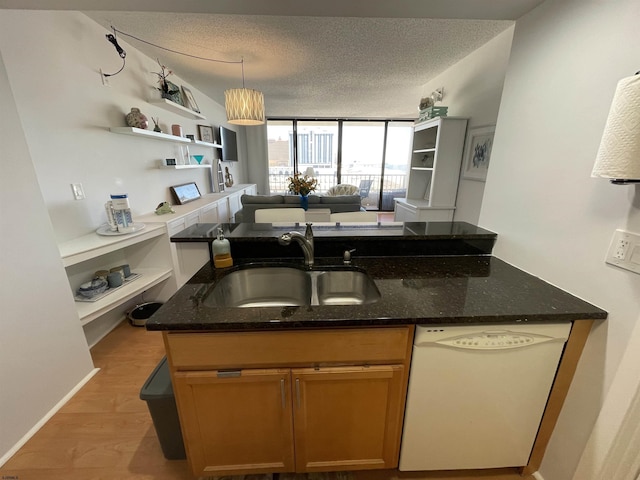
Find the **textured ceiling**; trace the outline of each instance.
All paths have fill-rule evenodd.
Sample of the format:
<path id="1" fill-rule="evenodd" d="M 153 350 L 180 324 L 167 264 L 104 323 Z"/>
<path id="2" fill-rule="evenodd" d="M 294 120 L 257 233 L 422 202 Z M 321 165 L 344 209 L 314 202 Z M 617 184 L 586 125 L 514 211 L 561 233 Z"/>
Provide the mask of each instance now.
<path id="1" fill-rule="evenodd" d="M 302 1 L 280 0 L 183 0 L 177 3 L 166 0 L 113 0 L 108 3 L 100 0 L 60 0 L 55 9 L 79 9 L 108 30 L 112 27 L 152 43 L 192 55 L 229 61 L 244 60 L 245 86 L 264 92 L 267 117 L 344 118 L 416 118 L 418 105 L 424 84 L 509 27 L 515 19 L 540 4 L 543 0 L 345 0 Z M 224 89 L 242 87 L 242 72 L 240 64 L 226 64 L 199 60 L 167 52 L 120 34 L 120 39 L 153 58 L 158 58 L 182 78 L 222 105 Z M 44 8 L 45 0 L 19 0 L 19 8 Z M 0 0 L 0 7 L 11 8 L 11 0 Z"/>

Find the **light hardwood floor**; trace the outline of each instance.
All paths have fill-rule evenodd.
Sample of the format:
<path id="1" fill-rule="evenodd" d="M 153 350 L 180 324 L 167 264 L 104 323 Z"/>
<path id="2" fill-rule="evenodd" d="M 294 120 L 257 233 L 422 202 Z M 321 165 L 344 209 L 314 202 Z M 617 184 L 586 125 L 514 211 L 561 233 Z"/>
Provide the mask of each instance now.
<path id="1" fill-rule="evenodd" d="M 138 480 L 192 480 L 186 461 L 165 459 L 156 436 L 146 403 L 139 399 L 140 388 L 165 353 L 160 332 L 150 332 L 124 322 L 91 350 L 95 366 L 101 369 L 61 410 L 0 469 L 0 480 Z M 355 472 L 355 480 L 523 480 L 514 469 L 481 472 L 409 473 L 394 470 Z"/>

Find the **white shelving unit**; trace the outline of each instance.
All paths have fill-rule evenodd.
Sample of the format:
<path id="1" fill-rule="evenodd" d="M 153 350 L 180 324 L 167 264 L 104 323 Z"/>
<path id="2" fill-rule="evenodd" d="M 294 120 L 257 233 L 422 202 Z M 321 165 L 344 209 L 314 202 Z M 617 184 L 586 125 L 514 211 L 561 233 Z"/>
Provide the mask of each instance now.
<path id="1" fill-rule="evenodd" d="M 395 200 L 395 221 L 452 221 L 455 209 L 455 205 L 467 123 L 467 119 L 458 117 L 438 117 L 415 125 L 407 193 L 407 198 Z"/>
<path id="2" fill-rule="evenodd" d="M 96 270 L 105 270 L 123 264 L 129 264 L 132 272 L 138 274 L 139 277 L 116 288 L 107 295 L 94 302 L 75 302 L 79 320 L 83 326 L 127 303 L 135 297 L 170 278 L 173 272 L 170 251 L 167 244 L 166 228 L 163 223 L 146 223 L 144 229 L 132 234 L 113 236 L 103 236 L 93 233 L 60 244 L 59 249 L 69 282 L 71 292 L 74 296 L 80 285 L 91 280 Z"/>
<path id="3" fill-rule="evenodd" d="M 192 144 L 191 140 L 187 138 L 153 131 L 154 130 L 143 129 L 132 127 L 111 127 L 110 131 L 114 133 L 136 136 L 145 138 L 184 144 Z"/>
<path id="4" fill-rule="evenodd" d="M 202 120 L 206 120 L 206 117 L 203 115 L 190 109 L 180 105 L 167 99 L 161 98 L 160 99 L 150 100 L 149 103 L 165 109 L 166 110 L 179 114 L 187 118 L 190 118 Z"/>

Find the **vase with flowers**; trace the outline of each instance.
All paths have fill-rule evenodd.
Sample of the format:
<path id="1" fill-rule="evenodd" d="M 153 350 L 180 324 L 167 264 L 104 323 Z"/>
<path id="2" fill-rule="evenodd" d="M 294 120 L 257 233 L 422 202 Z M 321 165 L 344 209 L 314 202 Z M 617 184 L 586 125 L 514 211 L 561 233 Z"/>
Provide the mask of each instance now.
<path id="1" fill-rule="evenodd" d="M 295 194 L 300 195 L 300 200 L 301 206 L 304 210 L 308 210 L 308 197 L 309 193 L 315 191 L 317 186 L 317 179 L 314 178 L 307 175 L 301 175 L 300 173 L 296 173 L 287 179 L 289 183 L 288 187 L 290 192 Z"/>
<path id="2" fill-rule="evenodd" d="M 180 97 L 180 91 L 178 87 L 166 79 L 174 72 L 164 65 L 163 66 L 157 58 L 157 61 L 160 67 L 160 72 L 152 72 L 157 74 L 159 87 L 155 87 L 160 91 L 162 97 L 179 104 L 182 104 Z"/>

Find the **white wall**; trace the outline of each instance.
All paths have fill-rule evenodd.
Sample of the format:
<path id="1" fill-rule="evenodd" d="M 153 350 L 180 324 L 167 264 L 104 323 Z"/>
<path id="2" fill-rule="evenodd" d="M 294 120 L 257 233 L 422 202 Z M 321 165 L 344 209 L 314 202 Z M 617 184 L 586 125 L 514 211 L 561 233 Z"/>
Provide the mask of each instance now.
<path id="1" fill-rule="evenodd" d="M 604 180 L 589 178 L 615 87 L 619 79 L 633 74 L 638 68 L 640 3 L 635 0 L 547 0 L 544 4 L 517 21 L 498 119 L 495 140 L 479 224 L 498 233 L 495 255 L 607 310 L 610 318 L 598 324 L 590 336 L 569 394 L 543 462 L 541 472 L 546 480 L 566 480 L 571 478 L 626 348 L 638 349 L 640 345 L 628 344 L 640 313 L 640 276 L 605 264 L 603 260 L 615 228 L 622 228 L 640 233 L 640 187 L 614 186 Z"/>
<path id="2" fill-rule="evenodd" d="M 0 46 L 44 199 L 50 215 L 58 241 L 64 241 L 90 232 L 106 221 L 103 205 L 111 193 L 128 192 L 134 215 L 151 213 L 161 201 L 171 201 L 169 186 L 194 181 L 204 194 L 210 189 L 207 170 L 169 170 L 156 168 L 158 160 L 175 157 L 175 144 L 109 133 L 109 126 L 126 126 L 124 116 L 133 107 L 139 107 L 148 118 L 159 117 L 163 132 L 170 132 L 170 125 L 176 123 L 182 125 L 184 133 L 197 134 L 197 124 L 218 126 L 222 124 L 238 132 L 239 162 L 226 162 L 237 184 L 245 182 L 246 148 L 244 128 L 228 125 L 223 107 L 180 79 L 179 73 L 170 77 L 175 84 L 189 86 L 206 120 L 188 119 L 178 114 L 171 113 L 146 101 L 151 98 L 159 98 L 154 72 L 159 68 L 155 60 L 143 55 L 121 38 L 119 42 L 127 53 L 125 69 L 109 79 L 110 87 L 102 86 L 99 69 L 112 74 L 120 68 L 121 62 L 113 46 L 104 37 L 108 31 L 79 12 L 20 11 L 0 10 Z M 75 201 L 71 193 L 70 183 L 83 183 L 87 200 Z M 191 146 L 191 153 L 205 154 L 208 161 L 212 161 L 213 149 Z M 158 50 L 158 57 L 171 69 L 171 54 Z"/>
<path id="3" fill-rule="evenodd" d="M 195 181 L 204 194 L 209 188 L 207 170 L 164 170 L 156 168 L 158 160 L 174 156 L 174 144 L 109 133 L 110 126 L 125 126 L 124 115 L 133 107 L 139 107 L 148 117 L 159 116 L 163 131 L 168 132 L 172 123 L 181 124 L 186 133 L 196 133 L 196 124 L 224 125 L 237 131 L 240 162 L 226 162 L 237 183 L 244 183 L 247 151 L 244 128 L 227 126 L 224 108 L 191 87 L 199 107 L 208 120 L 191 120 L 147 103 L 147 99 L 154 97 L 156 62 L 120 39 L 120 44 L 127 52 L 127 63 L 123 72 L 111 78 L 109 87 L 102 86 L 99 71 L 114 72 L 122 65 L 114 48 L 105 38 L 107 31 L 81 13 L 0 10 L 0 156 L 4 167 L 0 179 L 3 213 L 0 217 L 0 270 L 5 279 L 0 290 L 0 329 L 0 463 L 60 401 L 92 371 L 92 362 L 56 243 L 89 233 L 106 221 L 103 205 L 111 193 L 124 192 L 129 194 L 134 215 L 151 213 L 161 201 L 171 201 L 168 186 Z M 87 197 L 83 202 L 73 200 L 69 183 L 83 183 Z M 211 163 L 213 150 L 191 147 L 191 153 L 203 153 Z M 178 76 L 173 76 L 174 84 L 184 84 Z M 171 59 L 162 59 L 170 67 Z"/>
<path id="4" fill-rule="evenodd" d="M 4 169 L 0 177 L 0 199 L 3 209 L 0 219 L 0 271 L 3 277 L 0 299 L 2 310 L 0 314 L 0 446 L 0 466 L 6 453 L 74 387 L 94 369 L 69 290 L 53 231 L 39 188 L 22 127 L 10 89 L 3 60 L 0 54 L 0 153 Z"/>
<path id="5" fill-rule="evenodd" d="M 437 89 L 444 87 L 444 98 L 440 105 L 448 106 L 448 115 L 469 118 L 467 129 L 482 126 L 495 125 L 497 120 L 504 79 L 508 63 L 514 26 L 506 30 L 423 86 L 423 96 L 428 96 Z M 485 182 L 464 179 L 460 176 L 454 220 L 478 224 Z"/>

